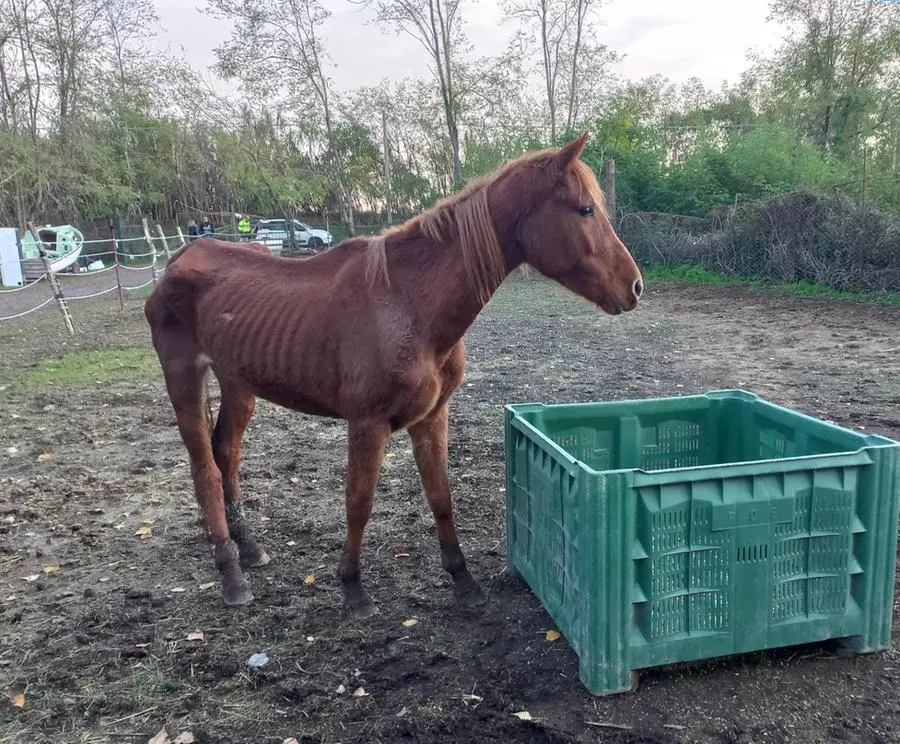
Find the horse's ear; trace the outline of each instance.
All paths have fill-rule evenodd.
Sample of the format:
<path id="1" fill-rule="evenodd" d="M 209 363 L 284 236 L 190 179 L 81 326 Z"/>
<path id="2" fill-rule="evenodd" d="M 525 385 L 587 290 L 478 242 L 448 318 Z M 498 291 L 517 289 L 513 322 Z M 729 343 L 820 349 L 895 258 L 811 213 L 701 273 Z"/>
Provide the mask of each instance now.
<path id="1" fill-rule="evenodd" d="M 584 131 L 578 139 L 574 140 L 561 148 L 557 156 L 557 161 L 564 171 L 573 165 L 575 161 L 579 158 L 588 138 L 588 132 Z"/>

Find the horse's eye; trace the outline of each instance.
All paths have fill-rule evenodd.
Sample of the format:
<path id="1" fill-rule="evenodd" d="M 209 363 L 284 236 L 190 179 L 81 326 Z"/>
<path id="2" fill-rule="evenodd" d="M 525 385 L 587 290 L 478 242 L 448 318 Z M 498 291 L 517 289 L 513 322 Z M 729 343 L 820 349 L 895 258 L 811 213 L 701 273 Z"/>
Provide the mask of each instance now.
<path id="1" fill-rule="evenodd" d="M 583 206 L 579 208 L 579 212 L 581 215 L 586 217 L 593 216 L 594 212 L 593 208 L 590 206 Z"/>

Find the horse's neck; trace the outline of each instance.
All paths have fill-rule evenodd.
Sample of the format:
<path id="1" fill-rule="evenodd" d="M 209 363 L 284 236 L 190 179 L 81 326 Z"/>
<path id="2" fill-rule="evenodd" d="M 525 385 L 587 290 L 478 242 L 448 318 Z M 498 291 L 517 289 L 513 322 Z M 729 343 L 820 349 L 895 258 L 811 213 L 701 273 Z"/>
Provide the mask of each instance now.
<path id="1" fill-rule="evenodd" d="M 461 340 L 484 306 L 467 272 L 459 239 L 449 243 L 436 244 L 422 235 L 401 250 L 389 254 L 391 276 L 397 279 L 398 287 L 410 301 L 409 306 L 416 316 L 416 324 L 426 336 L 427 343 L 438 351 L 447 351 Z"/>

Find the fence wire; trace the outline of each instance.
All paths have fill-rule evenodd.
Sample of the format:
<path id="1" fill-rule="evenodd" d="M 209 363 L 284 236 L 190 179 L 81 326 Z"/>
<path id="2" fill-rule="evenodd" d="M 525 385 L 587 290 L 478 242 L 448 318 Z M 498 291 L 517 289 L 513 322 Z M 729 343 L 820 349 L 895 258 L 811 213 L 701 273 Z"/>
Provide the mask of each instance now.
<path id="1" fill-rule="evenodd" d="M 145 288 L 155 283 L 165 272 L 164 262 L 170 253 L 169 244 L 173 240 L 179 249 L 182 245 L 180 236 L 160 236 L 151 237 L 149 244 L 153 249 L 144 252 L 132 253 L 123 252 L 117 249 L 95 253 L 84 253 L 84 247 L 81 255 L 88 259 L 95 260 L 101 256 L 113 256 L 113 264 L 99 269 L 87 269 L 59 272 L 53 272 L 64 303 L 94 299 L 115 292 L 131 292 Z M 19 287 L 0 289 L 0 322 L 16 320 L 35 313 L 57 301 L 56 295 L 38 302 L 28 300 L 33 293 L 21 294 L 48 280 L 48 274 L 44 273 Z M 111 279 L 111 272 L 118 269 L 125 269 L 132 272 L 154 272 L 154 278 L 138 284 L 123 284 L 117 273 L 115 284 L 96 289 L 96 281 L 101 274 Z M 145 236 L 140 238 L 129 238 L 117 241 L 116 246 L 126 242 L 141 242 L 145 247 L 149 243 Z M 88 248 L 102 244 L 110 244 L 112 240 L 100 241 L 83 241 Z M 127 262 L 141 259 L 150 259 L 145 263 L 129 266 Z M 78 286 L 90 287 L 89 291 L 73 294 Z M 166 249 L 156 249 L 156 241 L 163 241 Z M 48 285 L 51 292 L 56 291 Z M 23 276 L 25 263 L 23 259 Z"/>
<path id="2" fill-rule="evenodd" d="M 4 316 L 0 316 L 0 321 L 5 321 L 12 320 L 23 317 L 39 310 L 55 300 L 56 299 L 52 297 L 47 299 L 43 302 L 29 309 L 12 315 Z"/>
<path id="3" fill-rule="evenodd" d="M 698 267 L 727 276 L 768 279 L 784 282 L 809 281 L 848 291 L 900 292 L 900 218 L 848 200 L 838 194 L 824 197 L 800 191 L 764 201 L 727 205 L 703 217 L 662 213 L 640 212 L 623 214 L 615 228 L 640 265 L 647 267 Z M 130 292 L 150 286 L 154 279 L 136 285 L 114 284 L 79 294 L 65 294 L 83 279 L 94 278 L 118 268 L 131 272 L 152 271 L 161 277 L 167 255 L 183 246 L 182 235 L 155 235 L 120 239 L 84 241 L 90 249 L 113 245 L 113 250 L 83 253 L 87 259 L 113 255 L 113 264 L 97 270 L 84 270 L 65 274 L 63 296 L 72 301 L 91 299 L 117 291 Z M 54 297 L 26 307 L 27 292 L 47 278 L 44 274 L 20 287 L 0 289 L 0 321 L 12 321 L 47 307 Z M 142 246 L 156 246 L 159 241 L 166 249 L 129 252 Z M 218 238 L 242 242 L 246 236 L 218 234 Z"/>

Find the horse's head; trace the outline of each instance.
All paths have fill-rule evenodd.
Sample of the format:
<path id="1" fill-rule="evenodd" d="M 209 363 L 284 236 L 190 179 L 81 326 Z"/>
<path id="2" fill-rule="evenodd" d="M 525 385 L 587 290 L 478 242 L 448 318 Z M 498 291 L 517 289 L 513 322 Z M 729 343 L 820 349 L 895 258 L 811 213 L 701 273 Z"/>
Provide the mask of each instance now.
<path id="1" fill-rule="evenodd" d="M 579 159 L 587 138 L 586 132 L 553 155 L 537 169 L 532 168 L 529 177 L 535 187 L 532 207 L 522 215 L 517 232 L 524 260 L 543 274 L 598 305 L 609 314 L 617 314 L 635 307 L 644 288 L 640 270 L 629 252 L 617 236 L 607 216 L 602 191 L 591 169 Z"/>

